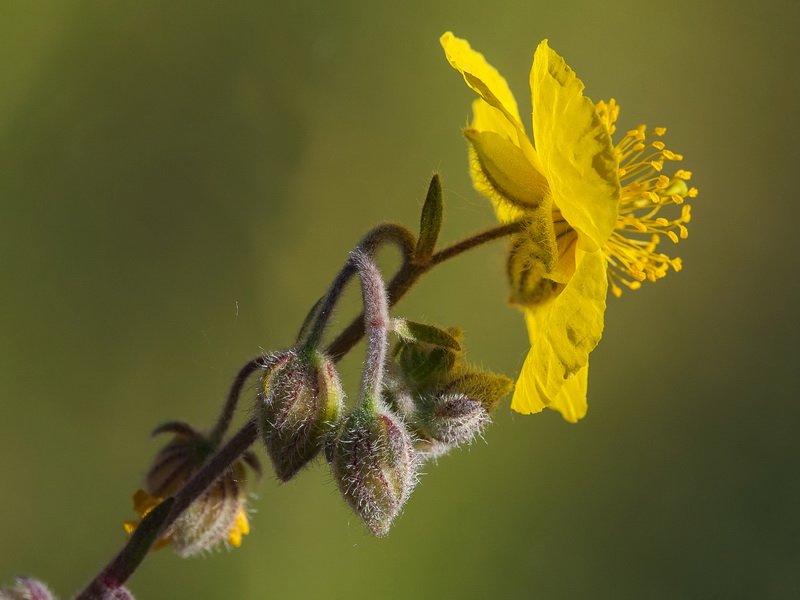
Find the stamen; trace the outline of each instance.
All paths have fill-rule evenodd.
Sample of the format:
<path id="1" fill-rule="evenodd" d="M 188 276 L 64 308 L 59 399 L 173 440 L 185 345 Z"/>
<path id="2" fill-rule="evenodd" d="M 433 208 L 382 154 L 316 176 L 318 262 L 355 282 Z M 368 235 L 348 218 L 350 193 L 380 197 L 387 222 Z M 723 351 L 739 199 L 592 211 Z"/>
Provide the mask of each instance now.
<path id="1" fill-rule="evenodd" d="M 663 236 L 675 243 L 688 237 L 687 225 L 691 218 L 691 206 L 684 203 L 685 198 L 695 198 L 698 193 L 697 188 L 689 188 L 685 182 L 693 175 L 690 171 L 678 170 L 671 176 L 660 173 L 664 168 L 665 161 L 680 161 L 684 157 L 667 149 L 664 142 L 653 138 L 663 136 L 667 129 L 659 126 L 648 133 L 647 128 L 642 125 L 627 132 L 615 147 L 619 163 L 618 170 L 621 192 L 617 227 L 603 248 L 608 261 L 608 275 L 610 290 L 613 295 L 620 296 L 624 287 L 637 290 L 644 280 L 655 281 L 665 276 L 669 269 L 679 271 L 682 267 L 681 258 L 671 258 L 655 250 Z M 612 134 L 620 108 L 613 100 L 608 103 L 597 103 L 598 116 Z M 672 216 L 658 213 L 675 210 L 668 207 L 681 205 L 679 216 Z"/>

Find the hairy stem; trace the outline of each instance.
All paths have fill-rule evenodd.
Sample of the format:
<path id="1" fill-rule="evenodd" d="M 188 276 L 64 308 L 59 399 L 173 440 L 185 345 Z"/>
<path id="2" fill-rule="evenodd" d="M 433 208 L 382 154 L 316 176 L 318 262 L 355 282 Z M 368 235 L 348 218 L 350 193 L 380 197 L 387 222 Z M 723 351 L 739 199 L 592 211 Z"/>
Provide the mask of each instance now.
<path id="1" fill-rule="evenodd" d="M 388 346 L 388 335 L 390 324 L 387 296 L 384 282 L 376 266 L 368 255 L 360 251 L 354 251 L 351 255 L 351 259 L 359 273 L 365 314 L 365 324 L 368 331 L 366 359 L 362 377 L 361 398 L 362 406 L 373 412 L 377 409 L 383 384 L 383 376 Z"/>
<path id="2" fill-rule="evenodd" d="M 210 441 L 215 448 L 224 437 L 227 432 L 231 422 L 243 388 L 246 381 L 254 372 L 267 366 L 263 357 L 257 357 L 247 362 L 238 372 L 229 390 L 227 398 L 220 415 L 214 428 L 210 434 Z"/>
<path id="3" fill-rule="evenodd" d="M 353 252 L 360 252 L 369 257 L 373 257 L 384 243 L 394 243 L 401 250 L 403 265 L 401 269 L 412 262 L 417 240 L 408 229 L 401 225 L 389 223 L 377 226 L 367 233 L 357 245 Z M 305 341 L 303 347 L 310 350 L 317 347 L 321 341 L 335 307 L 341 298 L 347 284 L 356 272 L 356 264 L 349 259 L 334 280 L 319 305 Z"/>

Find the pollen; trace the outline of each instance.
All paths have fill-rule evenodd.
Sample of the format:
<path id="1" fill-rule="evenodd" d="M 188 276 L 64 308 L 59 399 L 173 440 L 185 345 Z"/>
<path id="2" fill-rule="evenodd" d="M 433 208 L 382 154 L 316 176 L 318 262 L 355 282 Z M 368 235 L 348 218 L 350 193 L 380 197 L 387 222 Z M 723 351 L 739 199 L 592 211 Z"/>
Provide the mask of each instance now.
<path id="1" fill-rule="evenodd" d="M 659 251 L 659 244 L 665 237 L 675 244 L 688 236 L 687 225 L 691 218 L 691 206 L 684 203 L 686 198 L 695 198 L 698 194 L 697 188 L 687 186 L 686 181 L 692 177 L 692 172 L 678 169 L 671 176 L 661 171 L 669 171 L 666 165 L 683 160 L 683 156 L 667 149 L 665 143 L 658 139 L 666 133 L 666 128 L 658 127 L 649 132 L 644 125 L 628 131 L 615 147 L 621 188 L 619 212 L 616 228 L 603 248 L 608 261 L 608 275 L 611 292 L 619 298 L 624 288 L 638 289 L 643 281 L 655 281 L 665 276 L 670 268 L 677 272 L 682 268 L 681 258 L 672 258 Z M 596 106 L 599 118 L 606 126 L 610 134 L 614 133 L 620 106 L 612 99 L 607 103 L 601 101 Z"/>

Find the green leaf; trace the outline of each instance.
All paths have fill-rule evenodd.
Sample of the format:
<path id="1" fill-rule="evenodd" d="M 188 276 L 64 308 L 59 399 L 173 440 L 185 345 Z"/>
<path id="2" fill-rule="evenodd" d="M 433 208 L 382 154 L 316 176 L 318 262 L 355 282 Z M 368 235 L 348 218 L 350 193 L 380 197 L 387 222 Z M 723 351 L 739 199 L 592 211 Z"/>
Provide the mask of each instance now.
<path id="1" fill-rule="evenodd" d="M 425 202 L 422 209 L 420 224 L 420 232 L 415 251 L 415 262 L 422 264 L 427 264 L 435 250 L 442 224 L 444 208 L 440 177 L 436 173 L 431 180 Z"/>
<path id="2" fill-rule="evenodd" d="M 441 347 L 448 348 L 458 351 L 462 350 L 458 340 L 446 331 L 437 327 L 403 319 L 393 319 L 392 329 L 404 340 L 415 342 L 422 342 Z"/>

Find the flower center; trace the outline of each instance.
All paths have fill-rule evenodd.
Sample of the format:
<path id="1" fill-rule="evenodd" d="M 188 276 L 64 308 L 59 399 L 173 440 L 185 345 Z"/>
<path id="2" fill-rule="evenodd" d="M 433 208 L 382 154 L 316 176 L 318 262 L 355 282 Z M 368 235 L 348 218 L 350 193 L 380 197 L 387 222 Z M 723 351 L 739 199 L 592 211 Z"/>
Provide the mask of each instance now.
<path id="1" fill-rule="evenodd" d="M 686 225 L 691 219 L 690 205 L 683 203 L 686 197 L 695 198 L 699 190 L 686 184 L 692 175 L 690 171 L 678 170 L 670 177 L 661 173 L 666 161 L 680 161 L 683 157 L 667 149 L 659 139 L 667 130 L 658 126 L 649 133 L 643 124 L 635 129 L 628 131 L 615 148 L 618 157 L 621 194 L 616 228 L 602 249 L 608 260 L 608 274 L 611 291 L 617 298 L 622 294 L 621 285 L 637 290 L 645 279 L 652 281 L 664 277 L 671 266 L 676 271 L 681 270 L 681 258 L 672 258 L 656 250 L 664 236 L 676 243 L 689 235 Z M 616 129 L 615 124 L 620 108 L 612 98 L 608 103 L 600 101 L 597 105 L 598 114 L 612 135 Z"/>

